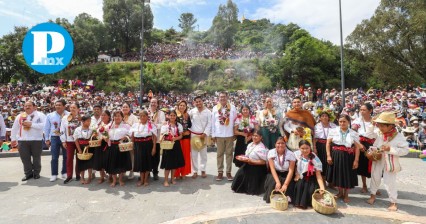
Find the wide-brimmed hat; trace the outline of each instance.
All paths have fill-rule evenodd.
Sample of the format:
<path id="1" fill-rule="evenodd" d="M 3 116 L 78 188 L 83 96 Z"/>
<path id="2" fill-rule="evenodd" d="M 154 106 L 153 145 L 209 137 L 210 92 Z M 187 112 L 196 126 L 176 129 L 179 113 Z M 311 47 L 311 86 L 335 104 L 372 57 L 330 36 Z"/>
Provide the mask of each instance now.
<path id="1" fill-rule="evenodd" d="M 414 127 L 408 127 L 404 129 L 402 129 L 403 132 L 408 133 L 415 133 L 416 131 Z"/>
<path id="2" fill-rule="evenodd" d="M 373 121 L 377 123 L 388 124 L 395 124 L 395 121 L 396 117 L 394 112 L 382 112 L 377 118 L 373 120 Z"/>
<path id="3" fill-rule="evenodd" d="M 416 120 L 419 120 L 419 118 L 415 116 L 412 116 L 410 119 L 411 123 L 412 122 Z"/>
<path id="4" fill-rule="evenodd" d="M 205 137 L 203 140 L 200 136 L 194 135 L 192 136 L 191 137 L 191 145 L 193 149 L 198 151 L 204 148 L 206 144 Z"/>

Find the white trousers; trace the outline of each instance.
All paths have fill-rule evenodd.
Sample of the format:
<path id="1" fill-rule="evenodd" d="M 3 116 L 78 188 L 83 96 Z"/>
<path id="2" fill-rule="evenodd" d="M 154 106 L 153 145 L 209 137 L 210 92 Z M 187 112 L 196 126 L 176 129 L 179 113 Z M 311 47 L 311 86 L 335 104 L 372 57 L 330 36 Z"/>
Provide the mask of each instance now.
<path id="1" fill-rule="evenodd" d="M 204 172 L 206 171 L 207 155 L 207 146 L 203 148 L 203 149 L 199 151 L 191 149 L 191 155 L 192 167 L 193 173 L 198 173 L 199 170 Z M 201 158 L 200 165 L 198 163 L 199 157 Z"/>
<path id="2" fill-rule="evenodd" d="M 372 165 L 372 169 L 370 187 L 370 191 L 372 195 L 375 195 L 381 184 L 382 175 L 383 173 L 383 179 L 386 191 L 387 191 L 391 203 L 396 203 L 398 194 L 397 191 L 396 178 L 396 174 L 398 173 L 394 173 L 388 172 L 384 170 L 385 166 L 385 161 L 386 160 L 382 159 L 379 161 L 373 161 Z"/>

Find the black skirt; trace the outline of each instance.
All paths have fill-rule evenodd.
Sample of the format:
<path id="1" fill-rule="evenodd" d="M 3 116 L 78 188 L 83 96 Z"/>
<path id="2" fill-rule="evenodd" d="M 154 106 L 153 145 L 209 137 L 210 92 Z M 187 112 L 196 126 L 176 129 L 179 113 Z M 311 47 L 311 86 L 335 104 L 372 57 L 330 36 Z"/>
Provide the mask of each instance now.
<path id="1" fill-rule="evenodd" d="M 245 163 L 239 169 L 236 174 L 232 183 L 231 188 L 234 192 L 239 193 L 244 193 L 252 195 L 258 195 L 264 192 L 264 184 L 267 172 L 266 165 L 252 165 Z"/>
<path id="2" fill-rule="evenodd" d="M 93 156 L 88 160 L 81 160 L 77 158 L 77 162 L 76 160 L 77 166 L 76 164 L 77 170 L 77 172 L 86 171 L 84 170 L 92 169 L 93 167 L 94 158 Z M 88 148 L 88 153 L 92 153 L 94 152 L 94 148 Z M 80 145 L 82 152 L 87 145 Z"/>
<path id="3" fill-rule="evenodd" d="M 111 146 L 107 148 L 108 152 L 108 161 L 107 165 L 105 169 L 107 173 L 112 174 L 117 174 L 132 170 L 132 167 L 130 153 L 129 151 L 124 152 L 120 152 L 117 144 L 111 144 Z"/>
<path id="4" fill-rule="evenodd" d="M 337 150 L 332 150 L 331 155 L 332 153 L 332 157 L 333 165 L 328 166 L 327 177 L 327 182 L 332 183 L 337 187 L 342 188 L 349 189 L 353 188 L 358 185 L 357 170 L 352 168 L 354 160 L 355 154 L 349 154 L 348 152 Z"/>
<path id="5" fill-rule="evenodd" d="M 296 206 L 307 208 L 308 206 L 312 206 L 312 196 L 315 190 L 319 188 L 318 181 L 317 181 L 315 173 L 311 176 L 309 177 L 305 177 L 306 173 L 303 174 L 304 178 L 298 180 L 295 185 L 294 196 L 295 197 L 294 204 Z"/>
<path id="6" fill-rule="evenodd" d="M 273 190 L 275 190 L 275 187 L 276 183 L 271 173 L 268 173 L 264 184 L 265 193 L 263 199 L 264 201 L 265 199 L 266 203 L 270 203 L 270 195 Z M 294 180 L 294 176 L 293 175 L 285 193 L 285 195 L 290 197 L 291 199 L 291 203 L 294 199 L 294 188 L 295 184 Z M 288 172 L 278 172 L 277 170 L 278 177 L 281 184 L 283 184 L 287 178 Z"/>
<path id="7" fill-rule="evenodd" d="M 184 158 L 182 153 L 180 141 L 175 141 L 174 144 L 173 149 L 169 150 L 163 150 L 163 153 L 160 168 L 163 169 L 170 170 L 179 168 L 184 166 L 185 164 Z"/>
<path id="8" fill-rule="evenodd" d="M 245 163 L 236 159 L 236 156 L 241 155 L 245 155 L 245 154 L 247 147 L 248 144 L 245 143 L 245 137 L 243 136 L 238 135 L 235 147 L 233 163 L 236 165 L 234 166 L 240 167 Z M 248 142 L 249 143 L 252 141 Z"/>
<path id="9" fill-rule="evenodd" d="M 94 148 L 94 153 L 93 157 L 94 157 L 93 169 L 100 171 L 103 169 L 105 169 L 105 167 L 108 161 L 108 156 L 107 143 L 104 141 L 103 140 L 100 147 L 98 147 Z"/>
<path id="10" fill-rule="evenodd" d="M 321 174 L 325 177 L 328 169 L 327 157 L 326 148 L 326 143 L 321 143 L 317 141 L 316 143 L 317 155 L 320 160 L 322 164 L 322 170 Z"/>
<path id="11" fill-rule="evenodd" d="M 357 174 L 369 178 L 371 177 L 371 171 L 369 171 L 369 167 L 371 166 L 370 162 L 371 163 L 364 154 L 364 152 L 360 152 L 359 159 L 359 163 L 357 171 Z M 370 145 L 371 146 L 373 145 L 366 142 L 362 141 L 360 143 L 367 149 L 369 149 Z"/>
<path id="12" fill-rule="evenodd" d="M 152 139 L 151 141 L 139 142 L 134 142 L 134 167 L 133 171 L 136 172 L 150 172 L 152 169 L 151 159 L 153 144 Z"/>

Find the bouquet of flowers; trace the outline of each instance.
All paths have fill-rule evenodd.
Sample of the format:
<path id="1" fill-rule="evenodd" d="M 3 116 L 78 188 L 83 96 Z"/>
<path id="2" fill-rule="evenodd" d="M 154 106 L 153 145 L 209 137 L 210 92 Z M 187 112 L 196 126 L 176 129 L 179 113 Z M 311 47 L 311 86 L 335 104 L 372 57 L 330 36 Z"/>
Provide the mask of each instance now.
<path id="1" fill-rule="evenodd" d="M 101 126 L 99 129 L 99 133 L 101 134 L 104 139 L 108 139 L 109 137 L 107 129 L 106 130 L 105 126 Z"/>
<path id="2" fill-rule="evenodd" d="M 272 118 L 270 118 L 266 119 L 266 125 L 268 126 L 268 130 L 272 133 L 275 133 L 278 129 L 278 121 L 274 115 Z"/>

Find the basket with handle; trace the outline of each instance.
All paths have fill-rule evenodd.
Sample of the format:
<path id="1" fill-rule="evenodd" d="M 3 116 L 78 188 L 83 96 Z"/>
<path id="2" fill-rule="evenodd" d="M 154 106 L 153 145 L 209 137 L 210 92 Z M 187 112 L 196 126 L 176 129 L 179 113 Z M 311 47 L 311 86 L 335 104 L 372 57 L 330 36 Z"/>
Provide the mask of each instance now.
<path id="1" fill-rule="evenodd" d="M 98 138 L 100 139 L 97 139 L 93 140 L 94 135 L 92 135 L 89 141 L 89 147 L 100 147 L 101 145 L 102 139 Z"/>
<path id="2" fill-rule="evenodd" d="M 170 141 L 164 140 L 164 135 L 161 136 L 160 148 L 163 150 L 169 150 L 173 149 L 174 143 L 174 141 Z"/>
<path id="3" fill-rule="evenodd" d="M 90 160 L 92 158 L 93 154 L 94 153 L 88 153 L 88 151 L 89 147 L 87 146 L 85 147 L 84 148 L 84 149 L 82 153 L 77 153 L 77 158 L 80 160 Z"/>
<path id="4" fill-rule="evenodd" d="M 337 209 L 337 205 L 333 195 L 329 192 L 325 190 L 324 189 L 324 194 L 322 194 L 320 193 L 320 189 L 316 189 L 318 190 L 315 190 L 312 196 L 312 206 L 316 212 L 323 214 L 328 215 L 335 213 Z M 331 198 L 331 201 L 332 205 L 330 206 L 324 204 L 320 202 L 326 194 L 328 195 L 327 197 Z"/>
<path id="5" fill-rule="evenodd" d="M 373 161 L 378 161 L 382 159 L 382 152 L 374 147 L 370 147 L 369 149 L 364 152 L 365 157 L 370 160 Z"/>
<path id="6" fill-rule="evenodd" d="M 273 190 L 270 195 L 270 206 L 275 209 L 282 211 L 286 210 L 288 207 L 288 200 L 286 196 L 283 192 L 279 191 Z M 279 193 L 281 194 L 274 194 L 275 192 Z"/>
<path id="7" fill-rule="evenodd" d="M 120 144 L 118 144 L 120 152 L 125 152 L 134 150 L 133 149 L 133 143 L 127 135 L 126 137 L 128 141 L 126 142 L 125 142 L 122 140 L 120 140 Z"/>

